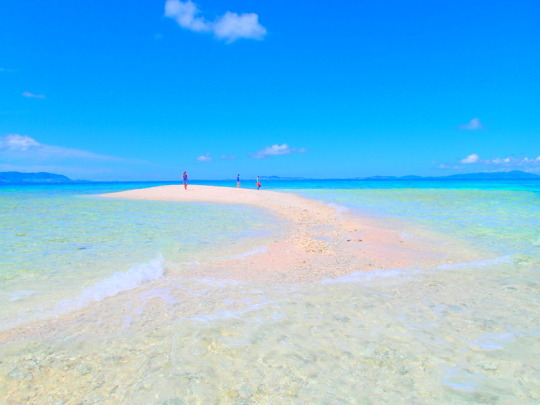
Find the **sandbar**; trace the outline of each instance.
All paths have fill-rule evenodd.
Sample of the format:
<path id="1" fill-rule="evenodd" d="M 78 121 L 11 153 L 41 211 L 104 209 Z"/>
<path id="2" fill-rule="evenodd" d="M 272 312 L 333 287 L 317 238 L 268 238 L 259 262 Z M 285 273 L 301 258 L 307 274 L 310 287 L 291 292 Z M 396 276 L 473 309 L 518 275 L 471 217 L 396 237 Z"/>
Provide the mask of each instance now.
<path id="1" fill-rule="evenodd" d="M 164 276 L 77 309 L 13 327 L 0 332 L 0 344 L 20 342 L 24 340 L 61 341 L 67 336 L 89 336 L 96 338 L 121 334 L 128 328 L 139 331 L 152 331 L 168 325 L 175 320 L 214 314 L 223 311 L 239 310 L 248 305 L 244 300 L 236 300 L 232 305 L 224 294 L 231 294 L 229 290 L 214 289 L 203 294 L 186 294 L 186 283 L 196 284 L 201 280 L 237 281 L 241 283 L 237 294 L 241 296 L 246 285 L 255 288 L 271 285 L 295 287 L 300 284 L 308 284 L 341 277 L 352 273 L 401 268 L 430 268 L 439 264 L 471 260 L 464 256 L 465 248 L 453 244 L 458 242 L 433 233 L 410 234 L 410 230 L 396 229 L 383 221 L 359 215 L 337 206 L 303 197 L 295 193 L 211 186 L 190 185 L 187 191 L 182 186 L 171 185 L 104 194 L 97 197 L 104 198 L 177 202 L 181 203 L 198 202 L 217 204 L 244 204 L 260 208 L 282 225 L 282 232 L 270 239 L 264 248 L 187 268 L 185 264 L 166 263 Z M 452 252 L 461 252 L 459 257 L 451 257 Z"/>
<path id="2" fill-rule="evenodd" d="M 385 224 L 347 212 L 339 207 L 303 197 L 294 193 L 226 187 L 191 185 L 185 191 L 183 186 L 169 185 L 99 195 L 100 197 L 142 200 L 188 202 L 202 202 L 222 204 L 244 204 L 258 207 L 267 211 L 283 222 L 285 229 L 283 237 L 273 241 L 264 251 L 212 264 L 198 270 L 201 276 L 230 278 L 251 281 L 313 282 L 328 278 L 334 278 L 355 272 L 415 266 L 421 268 L 429 267 L 440 263 L 454 261 L 447 253 L 453 249 L 442 248 L 440 242 L 424 238 L 405 237 L 402 230 L 389 229 Z"/>

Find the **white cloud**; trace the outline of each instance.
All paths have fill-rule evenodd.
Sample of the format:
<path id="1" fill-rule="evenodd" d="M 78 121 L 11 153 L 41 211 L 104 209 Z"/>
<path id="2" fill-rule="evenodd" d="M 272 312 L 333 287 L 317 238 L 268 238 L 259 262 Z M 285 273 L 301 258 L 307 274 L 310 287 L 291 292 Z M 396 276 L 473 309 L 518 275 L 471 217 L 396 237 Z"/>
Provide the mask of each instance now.
<path id="1" fill-rule="evenodd" d="M 33 147 L 38 147 L 42 145 L 36 141 L 32 138 L 27 136 L 16 134 L 11 134 L 0 138 L 0 150 L 19 151 L 25 151 Z"/>
<path id="2" fill-rule="evenodd" d="M 217 38 L 224 39 L 228 42 L 232 42 L 240 38 L 261 39 L 266 35 L 267 31 L 258 21 L 258 15 L 254 13 L 239 14 L 231 12 L 227 12 L 214 23 L 213 30 Z"/>
<path id="3" fill-rule="evenodd" d="M 460 163 L 465 164 L 470 164 L 479 162 L 480 159 L 478 154 L 472 154 L 461 160 L 460 159 Z"/>
<path id="4" fill-rule="evenodd" d="M 455 165 L 439 164 L 438 168 L 441 169 L 461 169 L 464 167 L 462 166 Z"/>
<path id="5" fill-rule="evenodd" d="M 307 150 L 304 148 L 297 149 L 293 148 L 288 148 L 290 147 L 286 144 L 279 145 L 275 144 L 271 146 L 265 148 L 261 150 L 256 153 L 250 155 L 254 158 L 263 159 L 270 157 L 268 156 L 283 155 L 295 153 L 305 153 Z"/>
<path id="6" fill-rule="evenodd" d="M 202 162 L 211 162 L 214 160 L 210 157 L 210 153 L 206 153 L 205 155 L 198 156 L 196 160 Z"/>
<path id="7" fill-rule="evenodd" d="M 45 95 L 41 94 L 35 94 L 30 92 L 26 92 L 26 91 L 22 93 L 23 96 L 27 98 L 44 99 L 46 98 Z"/>
<path id="8" fill-rule="evenodd" d="M 0 138 L 0 157 L 12 160 L 28 160 L 37 161 L 67 159 L 84 159 L 97 160 L 120 161 L 124 161 L 124 159 L 109 156 L 101 155 L 82 150 L 43 144 L 28 136 L 17 134 L 10 134 Z"/>
<path id="9" fill-rule="evenodd" d="M 196 4 L 189 0 L 184 2 L 177 0 L 167 0 L 165 4 L 165 16 L 175 19 L 178 24 L 182 27 L 192 31 L 199 32 L 210 31 L 211 29 L 210 25 L 204 18 L 196 16 L 201 13 Z"/>
<path id="10" fill-rule="evenodd" d="M 261 25 L 258 21 L 258 15 L 254 13 L 248 13 L 238 14 L 234 12 L 227 11 L 224 15 L 217 17 L 215 21 L 207 21 L 201 14 L 201 12 L 197 5 L 190 0 L 185 1 L 175 0 L 166 0 L 165 7 L 165 16 L 173 19 L 183 28 L 196 32 L 210 32 L 214 34 L 216 38 L 225 40 L 226 42 L 230 43 L 242 38 L 255 39 L 263 39 L 267 32 L 266 28 Z"/>
<path id="11" fill-rule="evenodd" d="M 474 118 L 467 124 L 461 125 L 460 124 L 459 129 L 464 130 L 479 130 L 483 129 L 483 126 L 480 121 L 479 118 Z"/>
<path id="12" fill-rule="evenodd" d="M 511 162 L 511 159 L 509 158 L 495 158 L 488 162 L 490 163 L 493 164 L 506 164 Z"/>
<path id="13" fill-rule="evenodd" d="M 459 161 L 462 164 L 473 164 L 489 166 L 496 166 L 508 169 L 519 169 L 540 168 L 540 156 L 534 158 L 526 157 L 513 157 L 486 159 L 480 159 L 479 154 L 472 154 Z M 447 165 L 441 165 L 440 168 L 447 168 Z"/>
<path id="14" fill-rule="evenodd" d="M 460 160 L 458 165 L 455 163 L 440 163 L 434 162 L 432 163 L 437 164 L 439 169 L 462 169 L 467 167 L 463 165 L 473 165 L 477 168 L 486 167 L 491 167 L 491 169 L 483 169 L 486 170 L 496 170 L 500 171 L 521 170 L 532 172 L 540 172 L 540 156 L 534 157 L 517 157 L 511 156 L 504 158 L 481 159 L 478 154 L 470 154 L 465 158 Z"/>
<path id="15" fill-rule="evenodd" d="M 236 156 L 229 155 L 223 154 L 225 155 L 221 155 L 220 158 L 226 160 L 235 160 L 236 158 Z"/>
<path id="16" fill-rule="evenodd" d="M 524 168 L 540 166 L 540 156 L 535 158 L 523 157 L 517 157 L 497 158 L 484 161 L 483 163 L 487 165 L 493 165 L 507 167 Z"/>

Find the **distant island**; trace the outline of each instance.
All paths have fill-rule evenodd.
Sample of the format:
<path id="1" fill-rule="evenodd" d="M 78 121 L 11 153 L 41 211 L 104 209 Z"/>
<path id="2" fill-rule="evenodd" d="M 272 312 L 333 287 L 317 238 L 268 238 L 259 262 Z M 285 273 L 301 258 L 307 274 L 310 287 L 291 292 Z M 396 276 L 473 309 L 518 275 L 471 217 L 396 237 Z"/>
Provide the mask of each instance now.
<path id="1" fill-rule="evenodd" d="M 283 177 L 277 176 L 273 175 L 275 176 L 260 176 L 261 179 L 266 180 L 285 180 L 289 181 L 294 180 L 304 180 L 307 178 L 301 177 Z"/>
<path id="2" fill-rule="evenodd" d="M 515 180 L 536 179 L 540 179 L 540 175 L 522 171 L 516 171 L 500 172 L 488 172 L 476 173 L 458 174 L 445 176 L 431 177 L 416 176 L 412 175 L 398 177 L 394 176 L 384 176 L 362 177 L 355 178 L 358 180 Z"/>
<path id="3" fill-rule="evenodd" d="M 328 180 L 357 180 L 361 181 L 366 180 L 368 181 L 377 180 L 515 180 L 536 179 L 540 179 L 540 175 L 522 171 L 514 170 L 516 171 L 498 172 L 487 172 L 475 173 L 459 174 L 444 176 L 419 176 L 415 175 L 399 176 L 382 176 L 360 177 L 345 179 L 325 179 Z M 295 180 L 321 180 L 313 178 L 293 177 L 267 176 L 261 176 L 261 179 L 268 180 L 282 180 L 286 181 Z"/>
<path id="4" fill-rule="evenodd" d="M 411 181 L 412 180 L 531 180 L 540 179 L 540 175 L 521 171 L 509 171 L 507 172 L 475 173 L 448 175 L 450 176 L 427 177 L 411 175 L 403 176 L 384 176 L 358 177 L 350 179 L 324 179 L 327 180 L 347 180 L 370 181 L 399 180 Z M 44 172 L 34 173 L 10 172 L 0 172 L 0 184 L 54 184 L 77 183 L 85 183 L 90 182 L 87 180 L 73 180 L 63 175 Z M 301 177 L 260 176 L 262 180 L 295 181 L 304 180 L 320 180 Z"/>
<path id="5" fill-rule="evenodd" d="M 63 175 L 56 174 L 43 172 L 33 173 L 9 172 L 0 172 L 0 184 L 9 184 L 34 183 L 71 183 L 75 181 Z"/>

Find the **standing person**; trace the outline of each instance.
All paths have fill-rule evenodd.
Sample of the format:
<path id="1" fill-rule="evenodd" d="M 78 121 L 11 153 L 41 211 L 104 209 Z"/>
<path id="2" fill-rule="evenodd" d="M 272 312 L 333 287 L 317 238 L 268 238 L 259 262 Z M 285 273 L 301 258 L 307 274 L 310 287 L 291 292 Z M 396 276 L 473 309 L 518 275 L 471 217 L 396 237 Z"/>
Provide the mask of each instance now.
<path id="1" fill-rule="evenodd" d="M 236 187 L 239 188 L 240 188 L 241 185 L 240 180 L 240 174 L 237 174 L 237 182 Z"/>
<path id="2" fill-rule="evenodd" d="M 188 184 L 188 176 L 187 172 L 184 171 L 183 174 L 183 179 L 184 189 L 187 190 Z"/>
<path id="3" fill-rule="evenodd" d="M 260 179 L 260 178 L 258 175 L 256 181 L 257 190 L 259 190 L 261 186 Z"/>

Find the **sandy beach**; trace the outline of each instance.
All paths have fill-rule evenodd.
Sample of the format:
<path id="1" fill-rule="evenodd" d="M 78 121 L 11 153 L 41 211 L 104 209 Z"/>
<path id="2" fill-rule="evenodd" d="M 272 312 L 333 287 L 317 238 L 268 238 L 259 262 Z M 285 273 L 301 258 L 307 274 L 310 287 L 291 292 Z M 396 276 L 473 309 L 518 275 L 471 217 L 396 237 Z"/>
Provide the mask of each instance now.
<path id="1" fill-rule="evenodd" d="M 99 197 L 145 200 L 188 202 L 202 202 L 222 204 L 245 204 L 264 209 L 281 221 L 285 231 L 282 239 L 274 240 L 270 245 L 237 258 L 233 258 L 199 269 L 199 276 L 227 278 L 250 281 L 315 282 L 323 279 L 339 277 L 353 272 L 414 266 L 419 268 L 430 267 L 440 263 L 451 262 L 455 259 L 448 255 L 449 249 L 438 241 L 416 238 L 407 238 L 402 231 L 389 229 L 383 224 L 371 219 L 352 214 L 343 207 L 335 206 L 302 197 L 296 194 L 264 190 L 243 189 L 224 187 L 194 185 L 185 190 L 179 186 L 172 185 L 105 194 Z"/>

